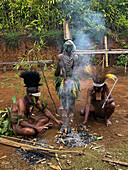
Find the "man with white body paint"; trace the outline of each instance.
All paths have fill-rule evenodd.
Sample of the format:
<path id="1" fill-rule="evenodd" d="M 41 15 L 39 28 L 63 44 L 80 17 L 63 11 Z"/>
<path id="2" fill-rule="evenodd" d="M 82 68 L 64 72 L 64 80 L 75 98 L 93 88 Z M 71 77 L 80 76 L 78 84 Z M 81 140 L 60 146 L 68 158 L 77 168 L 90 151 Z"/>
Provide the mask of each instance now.
<path id="1" fill-rule="evenodd" d="M 113 112 L 114 112 L 115 106 L 114 100 L 111 94 L 105 104 L 104 108 L 102 107 L 104 103 L 104 102 L 108 95 L 110 91 L 109 88 L 108 84 L 105 82 L 104 81 L 105 79 L 103 77 L 99 76 L 95 77 L 97 78 L 93 78 L 93 86 L 89 87 L 87 93 L 87 98 L 85 107 L 82 110 L 81 108 L 80 114 L 84 116 L 85 116 L 83 123 L 85 125 L 87 122 L 89 115 L 89 114 L 93 114 L 95 118 L 99 117 L 105 120 L 106 126 L 108 126 L 112 125 L 112 124 L 109 119 Z"/>
<path id="2" fill-rule="evenodd" d="M 76 67 L 77 67 L 78 55 L 75 53 L 73 52 L 77 49 L 76 48 L 74 44 L 71 40 L 68 40 L 64 43 L 63 48 L 63 53 L 59 54 L 58 57 L 58 61 L 57 68 L 55 72 L 55 76 L 58 77 L 60 77 L 61 81 L 59 83 L 58 89 L 58 93 L 61 99 L 62 105 L 63 106 L 62 117 L 68 117 L 72 118 L 74 117 L 73 108 L 74 110 L 75 101 L 78 97 L 78 91 L 80 91 L 80 84 L 78 79 L 76 75 L 75 77 Z"/>

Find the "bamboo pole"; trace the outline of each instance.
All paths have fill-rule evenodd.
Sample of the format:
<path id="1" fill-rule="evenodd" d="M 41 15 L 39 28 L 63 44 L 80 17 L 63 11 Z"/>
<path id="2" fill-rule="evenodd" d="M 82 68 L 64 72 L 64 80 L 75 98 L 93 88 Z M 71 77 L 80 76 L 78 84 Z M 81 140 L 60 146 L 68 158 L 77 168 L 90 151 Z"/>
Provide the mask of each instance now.
<path id="1" fill-rule="evenodd" d="M 103 60 L 102 65 L 102 69 L 104 69 L 104 60 L 105 56 L 103 54 L 103 58 L 102 62 Z"/>
<path id="2" fill-rule="evenodd" d="M 102 158 L 102 161 L 105 161 L 118 164 L 125 166 L 128 166 L 128 162 L 123 162 L 114 160 L 107 158 Z"/>
<path id="3" fill-rule="evenodd" d="M 46 148 L 33 146 L 31 145 L 25 144 L 18 142 L 13 141 L 3 138 L 0 137 L 0 143 L 6 145 L 17 148 L 20 148 L 28 150 L 31 149 L 35 149 L 33 150 L 37 149 L 44 152 L 45 150 L 45 152 L 56 153 L 72 153 L 81 154 L 81 151 L 77 151 L 63 150 L 57 150 Z"/>
<path id="4" fill-rule="evenodd" d="M 119 49 L 112 49 L 111 51 L 103 49 L 99 49 L 101 50 L 79 50 L 73 51 L 77 54 L 91 54 L 89 55 L 94 54 L 107 54 L 105 53 L 110 54 L 128 54 L 128 49 L 124 49 L 126 50 L 122 49 L 118 50 Z"/>
<path id="5" fill-rule="evenodd" d="M 68 21 L 63 21 L 63 25 L 64 35 L 64 39 L 71 39 L 71 37 L 69 25 Z"/>
<path id="6" fill-rule="evenodd" d="M 105 66 L 108 67 L 108 54 L 106 52 L 105 57 Z M 107 36 L 104 36 L 104 42 L 106 51 L 108 49 L 107 46 Z"/>
<path id="7" fill-rule="evenodd" d="M 1 136 L 6 139 L 7 138 L 8 139 L 17 140 L 21 142 L 24 142 L 32 144 L 39 145 L 51 148 L 52 149 L 55 147 L 47 144 L 46 144 L 34 141 L 31 141 L 27 140 L 20 138 L 22 139 L 19 138 L 7 136 Z"/>
<path id="8" fill-rule="evenodd" d="M 125 73 L 126 75 L 127 65 L 127 56 L 125 56 Z"/>

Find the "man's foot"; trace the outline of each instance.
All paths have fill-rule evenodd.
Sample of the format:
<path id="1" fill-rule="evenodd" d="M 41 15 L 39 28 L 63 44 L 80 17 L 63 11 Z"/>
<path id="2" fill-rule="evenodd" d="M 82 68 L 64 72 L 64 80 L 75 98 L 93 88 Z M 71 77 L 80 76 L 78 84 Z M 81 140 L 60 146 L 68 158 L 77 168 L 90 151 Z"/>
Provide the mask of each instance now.
<path id="1" fill-rule="evenodd" d="M 106 119 L 106 126 L 111 126 L 112 124 L 110 120 L 108 119 Z"/>
<path id="2" fill-rule="evenodd" d="M 74 117 L 74 113 L 70 113 L 69 116 L 69 118 L 73 118 Z"/>
<path id="3" fill-rule="evenodd" d="M 62 113 L 62 117 L 67 117 L 67 115 L 66 111 L 63 110 Z"/>
<path id="4" fill-rule="evenodd" d="M 51 128 L 53 125 L 53 123 L 48 123 L 44 125 L 44 128 L 48 128 L 46 127 Z"/>

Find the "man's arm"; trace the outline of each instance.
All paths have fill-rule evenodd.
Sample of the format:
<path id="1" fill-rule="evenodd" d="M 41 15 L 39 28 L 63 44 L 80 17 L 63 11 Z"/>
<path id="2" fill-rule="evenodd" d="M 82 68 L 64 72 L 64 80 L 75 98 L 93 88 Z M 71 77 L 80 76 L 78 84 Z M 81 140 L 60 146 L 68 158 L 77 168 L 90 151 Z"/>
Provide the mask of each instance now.
<path id="1" fill-rule="evenodd" d="M 17 108 L 19 108 L 18 115 L 24 117 L 25 115 L 26 107 L 23 100 L 19 100 L 19 105 L 18 103 L 19 107 Z M 25 127 L 29 127 L 37 130 L 37 126 L 29 123 L 26 119 L 27 118 L 23 119 L 21 117 L 19 124 L 20 126 Z"/>
<path id="2" fill-rule="evenodd" d="M 85 116 L 83 124 L 85 125 L 87 122 L 90 108 L 91 98 L 91 88 L 89 88 L 87 92 L 87 96 L 86 105 L 85 112 Z"/>
<path id="3" fill-rule="evenodd" d="M 54 76 L 55 74 L 56 78 L 58 76 L 60 76 L 60 65 L 58 61 L 57 66 Z"/>
<path id="4" fill-rule="evenodd" d="M 46 108 L 44 112 L 43 108 L 42 105 L 40 101 L 38 101 L 36 105 L 36 107 L 42 111 L 43 111 L 46 116 L 51 119 L 56 123 L 59 125 L 62 125 L 62 122 L 61 121 L 56 119 L 51 112 L 47 109 Z"/>
<path id="5" fill-rule="evenodd" d="M 76 54 L 74 54 L 74 67 L 75 71 L 78 65 L 78 55 Z"/>

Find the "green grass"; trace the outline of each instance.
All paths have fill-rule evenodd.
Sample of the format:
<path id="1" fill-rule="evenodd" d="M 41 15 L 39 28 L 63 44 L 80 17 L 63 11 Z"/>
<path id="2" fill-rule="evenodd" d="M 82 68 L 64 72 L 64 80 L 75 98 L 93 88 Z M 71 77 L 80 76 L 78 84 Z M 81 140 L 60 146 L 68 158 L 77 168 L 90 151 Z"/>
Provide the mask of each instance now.
<path id="1" fill-rule="evenodd" d="M 127 170 L 128 168 L 128 167 L 123 166 L 116 164 L 106 162 L 102 161 L 102 158 L 106 155 L 108 155 L 108 158 L 114 160 L 116 160 L 124 162 L 128 162 L 128 148 L 126 144 L 119 144 L 114 148 L 113 148 L 103 151 L 104 147 L 99 148 L 98 150 L 94 150 L 89 147 L 92 145 L 88 145 L 87 148 L 81 147 L 77 148 L 73 148 L 73 150 L 75 150 L 84 151 L 84 155 L 65 154 L 62 155 L 66 155 L 66 158 L 64 159 L 61 158 L 60 161 L 63 168 L 64 169 L 72 168 L 74 170 L 81 170 L 88 169 L 88 170 L 92 168 L 92 170 L 113 170 L 118 169 Z M 49 165 L 45 164 L 40 164 L 34 169 L 38 169 L 39 168 L 48 170 L 52 169 Z M 55 158 L 54 158 L 50 161 L 47 161 L 47 163 L 50 162 L 52 163 L 52 165 L 58 166 L 58 164 Z M 71 161 L 70 167 L 67 163 L 67 160 Z M 61 157 L 61 154 L 59 154 L 59 157 Z"/>

